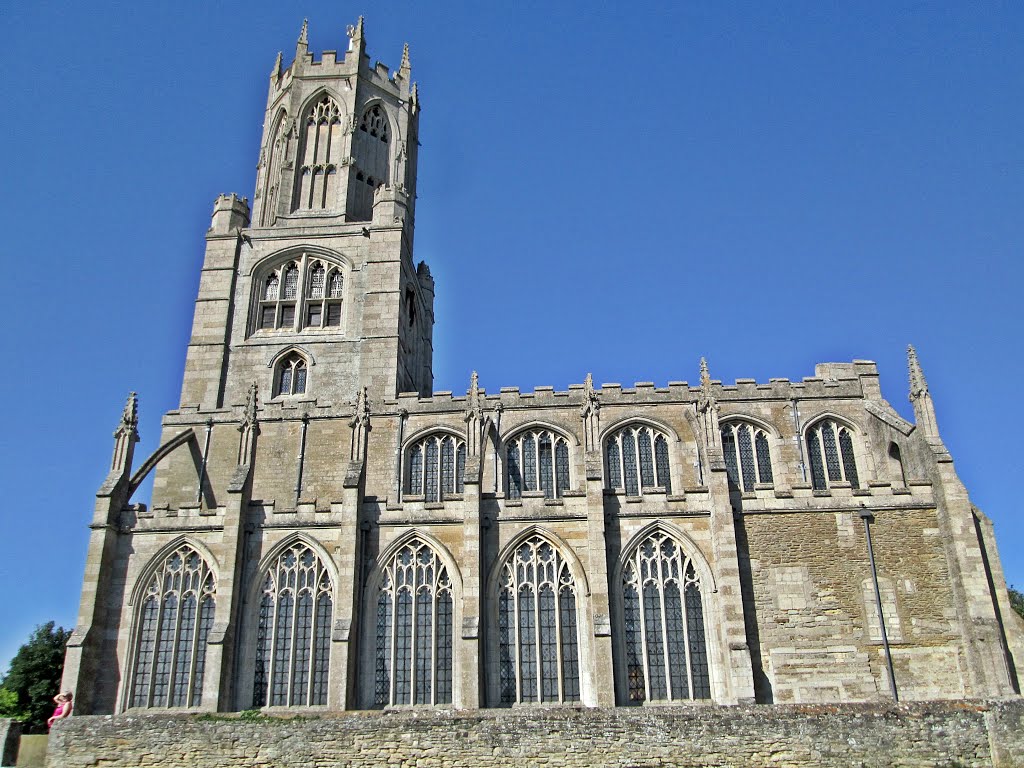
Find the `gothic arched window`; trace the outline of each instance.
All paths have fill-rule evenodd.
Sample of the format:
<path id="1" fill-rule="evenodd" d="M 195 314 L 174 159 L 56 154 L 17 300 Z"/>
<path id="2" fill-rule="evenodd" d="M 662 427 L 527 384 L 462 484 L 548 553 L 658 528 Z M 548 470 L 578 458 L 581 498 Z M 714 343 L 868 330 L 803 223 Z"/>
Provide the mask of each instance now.
<path id="1" fill-rule="evenodd" d="M 817 490 L 827 489 L 833 483 L 844 481 L 849 482 L 853 488 L 859 487 L 859 482 L 852 435 L 849 427 L 833 419 L 824 419 L 817 422 L 807 430 L 807 447 L 813 488 Z"/>
<path id="2" fill-rule="evenodd" d="M 628 496 L 638 496 L 641 490 L 660 487 L 671 493 L 671 485 L 668 452 L 668 441 L 665 435 L 645 424 L 634 424 L 618 430 L 606 439 L 606 475 L 608 488 L 624 488 Z"/>
<path id="3" fill-rule="evenodd" d="M 498 596 L 498 640 L 500 700 L 502 704 L 575 702 L 580 700 L 580 669 L 576 587 L 567 563 L 557 549 L 543 537 L 535 535 L 517 547 L 501 567 Z"/>
<path id="4" fill-rule="evenodd" d="M 519 434 L 506 444 L 506 460 L 508 492 L 509 498 L 520 498 L 524 492 L 543 490 L 545 498 L 559 498 L 570 488 L 569 459 L 569 450 L 566 438 L 551 430 L 541 428 L 528 430 Z"/>
<path id="5" fill-rule="evenodd" d="M 375 104 L 364 111 L 353 137 L 353 154 L 356 167 L 350 175 L 348 200 L 349 214 L 352 220 L 371 220 L 374 191 L 378 186 L 388 184 L 390 177 L 390 147 L 391 131 L 385 108 L 379 104 Z"/>
<path id="6" fill-rule="evenodd" d="M 298 352 L 293 352 L 286 356 L 277 364 L 274 385 L 274 396 L 285 396 L 302 394 L 306 392 L 307 369 L 307 362 Z"/>
<path id="7" fill-rule="evenodd" d="M 270 330 L 303 331 L 326 328 L 338 329 L 343 323 L 344 266 L 319 255 L 304 254 L 299 257 L 290 259 L 279 266 L 257 274 L 255 280 L 255 318 L 252 330 Z"/>
<path id="8" fill-rule="evenodd" d="M 326 95 L 311 107 L 306 120 L 302 146 L 296 209 L 321 210 L 333 208 L 338 195 L 336 186 L 337 168 L 342 149 L 342 139 L 341 110 L 334 100 Z"/>
<path id="9" fill-rule="evenodd" d="M 307 544 L 298 542 L 286 548 L 263 574 L 257 626 L 253 706 L 312 706 L 327 704 L 327 698 L 333 604 L 333 588 L 330 576 L 321 560 Z"/>
<path id="10" fill-rule="evenodd" d="M 260 294 L 258 325 L 259 329 L 271 329 L 278 328 L 293 329 L 295 324 L 295 303 L 299 272 L 296 262 L 292 261 L 283 265 L 281 269 L 270 272 L 263 279 Z"/>
<path id="11" fill-rule="evenodd" d="M 287 152 L 288 140 L 288 129 L 289 121 L 286 115 L 281 115 L 263 155 L 264 162 L 263 173 L 263 197 L 261 209 L 260 222 L 262 226 L 269 226 L 274 224 L 278 213 L 277 208 L 280 197 L 279 193 L 281 178 L 282 161 Z"/>
<path id="12" fill-rule="evenodd" d="M 382 582 L 376 600 L 376 634 L 374 664 L 375 675 L 374 704 L 379 705 L 448 704 L 452 703 L 453 659 L 453 598 L 451 582 L 446 567 L 434 551 L 420 539 L 413 539 L 399 550 L 384 567 Z"/>
<path id="13" fill-rule="evenodd" d="M 462 493 L 466 459 L 466 445 L 464 440 L 444 433 L 427 436 L 419 440 L 408 449 L 407 475 L 406 490 L 411 495 L 423 495 L 426 502 L 438 502 L 443 500 L 444 494 Z"/>
<path id="14" fill-rule="evenodd" d="M 340 269 L 317 260 L 312 262 L 306 285 L 306 312 L 304 326 L 308 328 L 334 327 L 341 326 L 342 296 L 343 280 Z"/>
<path id="15" fill-rule="evenodd" d="M 730 490 L 753 491 L 756 483 L 773 483 L 768 436 L 764 429 L 744 422 L 730 422 L 721 424 L 721 438 Z"/>
<path id="16" fill-rule="evenodd" d="M 190 546 L 183 544 L 167 555 L 148 579 L 137 620 L 137 634 L 129 707 L 199 707 L 202 699 L 207 639 L 213 624 L 216 588 L 214 576 L 206 561 Z"/>
<path id="17" fill-rule="evenodd" d="M 630 555 L 623 570 L 623 598 L 627 688 L 628 703 L 650 701 L 673 701 L 710 698 L 711 693 L 700 581 L 693 564 L 676 541 L 663 532 L 655 532 L 645 539 Z"/>

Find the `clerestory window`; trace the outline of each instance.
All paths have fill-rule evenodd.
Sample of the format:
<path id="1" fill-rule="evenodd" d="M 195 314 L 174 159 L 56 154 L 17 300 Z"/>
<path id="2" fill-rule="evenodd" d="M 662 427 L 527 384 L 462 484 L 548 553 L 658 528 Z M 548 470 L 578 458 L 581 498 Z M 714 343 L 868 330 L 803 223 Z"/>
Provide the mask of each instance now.
<path id="1" fill-rule="evenodd" d="M 671 493 L 670 468 L 668 454 L 668 440 L 664 434 L 644 424 L 634 424 L 618 430 L 606 439 L 605 447 L 607 487 L 614 489 L 625 489 L 626 495 L 637 496 L 643 490 L 659 487 Z"/>
<path id="2" fill-rule="evenodd" d="M 440 433 L 427 436 L 413 444 L 407 451 L 407 471 L 406 492 L 411 495 L 423 495 L 426 502 L 438 502 L 443 500 L 444 495 L 462 493 L 466 461 L 466 442 L 449 434 Z"/>
<path id="3" fill-rule="evenodd" d="M 743 422 L 729 422 L 721 425 L 721 439 L 730 490 L 753 491 L 756 483 L 774 483 L 770 455 L 768 435 L 762 428 Z"/>
<path id="4" fill-rule="evenodd" d="M 570 488 L 569 452 L 568 443 L 565 437 L 548 429 L 532 429 L 521 433 L 506 443 L 506 458 L 508 497 L 515 499 L 520 498 L 524 492 L 543 491 L 545 498 L 559 498 Z"/>
<path id="5" fill-rule="evenodd" d="M 333 585 L 329 574 L 320 559 L 308 545 L 298 542 L 287 548 L 263 574 L 257 625 L 253 707 L 274 706 L 313 706 L 326 704 L 330 661 L 330 647 L 333 610 Z"/>
<path id="6" fill-rule="evenodd" d="M 148 580 L 137 618 L 137 631 L 129 707 L 197 707 L 201 705 L 204 677 L 207 640 L 213 625 L 216 589 L 214 576 L 207 562 L 190 546 L 183 544 L 163 559 Z"/>
<path id="7" fill-rule="evenodd" d="M 852 435 L 849 427 L 832 419 L 824 419 L 817 422 L 808 429 L 806 435 L 807 448 L 813 488 L 817 490 L 824 490 L 837 482 L 848 482 L 854 488 L 859 487 L 859 481 Z"/>
<path id="8" fill-rule="evenodd" d="M 498 600 L 498 631 L 499 695 L 502 704 L 575 702 L 580 700 L 580 672 L 576 585 L 567 563 L 555 546 L 541 536 L 534 536 L 516 548 L 503 565 L 500 578 Z"/>
<path id="9" fill-rule="evenodd" d="M 453 596 L 451 582 L 446 567 L 434 551 L 420 539 L 413 539 L 401 548 L 385 566 L 376 602 L 376 637 L 374 663 L 374 703 L 381 706 L 451 704 L 453 683 Z"/>
<path id="10" fill-rule="evenodd" d="M 627 694 L 628 702 L 634 704 L 646 701 L 674 701 L 711 698 L 710 681 L 700 580 L 692 562 L 675 540 L 663 532 L 655 532 L 645 539 L 630 555 L 623 570 L 623 607 Z"/>
<path id="11" fill-rule="evenodd" d="M 298 181 L 295 205 L 295 210 L 322 210 L 334 208 L 338 197 L 337 172 L 342 150 L 342 113 L 337 103 L 327 95 L 312 106 L 306 119 Z"/>
<path id="12" fill-rule="evenodd" d="M 342 266 L 325 258 L 304 254 L 264 273 L 257 281 L 254 330 L 259 331 L 276 329 L 290 331 L 306 332 L 321 329 L 340 330 L 343 321 L 344 271 Z"/>
<path id="13" fill-rule="evenodd" d="M 292 352 L 279 361 L 276 367 L 274 387 L 274 396 L 287 396 L 303 394 L 306 392 L 307 378 L 307 364 L 305 358 L 297 352 Z"/>

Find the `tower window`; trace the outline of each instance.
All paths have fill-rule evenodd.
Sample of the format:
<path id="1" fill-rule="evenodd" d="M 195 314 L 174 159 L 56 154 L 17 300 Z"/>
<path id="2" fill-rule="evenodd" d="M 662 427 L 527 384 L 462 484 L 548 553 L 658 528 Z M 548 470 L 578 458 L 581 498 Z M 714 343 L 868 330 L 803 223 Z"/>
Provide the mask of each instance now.
<path id="1" fill-rule="evenodd" d="M 668 452 L 668 441 L 665 435 L 649 426 L 640 424 L 628 426 L 618 430 L 606 439 L 605 447 L 607 487 L 612 488 L 625 488 L 627 495 L 636 496 L 643 490 L 659 487 L 671 493 L 671 485 Z"/>
<path id="2" fill-rule="evenodd" d="M 314 706 L 327 704 L 327 697 L 333 603 L 333 586 L 329 575 L 323 563 L 310 547 L 300 542 L 285 550 L 263 575 L 262 588 L 257 625 L 255 670 L 252 707 L 275 706 Z"/>
<path id="3" fill-rule="evenodd" d="M 768 437 L 764 430 L 744 422 L 730 422 L 721 425 L 721 438 L 730 490 L 752 492 L 756 483 L 773 483 Z"/>
<path id="4" fill-rule="evenodd" d="M 375 188 L 387 184 L 391 174 L 391 133 L 389 119 L 385 108 L 380 104 L 374 104 L 364 111 L 352 139 L 352 153 L 355 164 L 355 173 L 350 176 L 347 213 L 350 220 L 357 221 L 371 220 Z"/>
<path id="5" fill-rule="evenodd" d="M 266 274 L 259 283 L 258 300 L 254 325 L 256 330 L 279 329 L 297 331 L 322 328 L 340 328 L 344 316 L 342 310 L 344 286 L 343 267 L 324 258 L 304 255 Z"/>
<path id="6" fill-rule="evenodd" d="M 523 492 L 543 490 L 545 498 L 559 498 L 570 486 L 568 443 L 564 437 L 550 430 L 538 429 L 524 432 L 508 443 L 506 449 L 507 486 L 509 498 L 520 498 Z"/>
<path id="7" fill-rule="evenodd" d="M 466 446 L 463 440 L 447 434 L 433 434 L 418 441 L 408 449 L 406 490 L 411 495 L 423 495 L 426 502 L 441 502 L 445 494 L 462 493 L 466 459 Z"/>
<path id="8" fill-rule="evenodd" d="M 821 490 L 829 488 L 833 483 L 845 481 L 855 488 L 860 487 L 854 451 L 853 440 L 850 429 L 844 425 L 831 419 L 825 419 L 814 424 L 807 432 L 807 448 L 813 488 Z"/>
<path id="9" fill-rule="evenodd" d="M 574 702 L 580 700 L 579 645 L 575 583 L 570 569 L 559 551 L 542 536 L 533 536 L 514 550 L 502 567 L 498 597 L 498 678 L 501 704 Z"/>
<path id="10" fill-rule="evenodd" d="M 445 566 L 435 552 L 420 540 L 414 539 L 400 549 L 385 567 L 376 603 L 377 613 L 374 665 L 374 704 L 381 705 L 450 704 L 452 700 L 453 658 L 453 598 L 451 582 Z"/>
<path id="11" fill-rule="evenodd" d="M 337 180 L 337 168 L 342 148 L 341 111 L 336 102 L 327 95 L 312 106 L 306 120 L 306 124 L 300 156 L 302 160 L 299 169 L 299 179 L 295 209 L 324 210 L 333 208 L 338 197 Z"/>
<path id="12" fill-rule="evenodd" d="M 207 640 L 213 625 L 216 587 L 212 572 L 205 560 L 190 546 L 182 545 L 164 559 L 149 578 L 137 620 L 137 630 L 130 700 L 130 707 L 197 707 L 201 705 L 204 677 Z"/>
<path id="13" fill-rule="evenodd" d="M 297 353 L 293 352 L 284 358 L 278 363 L 275 381 L 275 396 L 281 395 L 285 396 L 303 394 L 306 390 L 307 367 L 305 359 Z"/>

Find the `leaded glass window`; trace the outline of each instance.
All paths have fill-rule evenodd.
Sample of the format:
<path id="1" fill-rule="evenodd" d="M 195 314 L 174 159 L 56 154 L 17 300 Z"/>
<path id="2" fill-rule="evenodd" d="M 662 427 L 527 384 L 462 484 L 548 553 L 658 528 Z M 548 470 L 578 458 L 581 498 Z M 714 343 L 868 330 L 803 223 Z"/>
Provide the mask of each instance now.
<path id="1" fill-rule="evenodd" d="M 306 383 L 307 367 L 305 359 L 298 352 L 293 352 L 283 358 L 276 367 L 277 373 L 275 379 L 275 396 L 283 395 L 285 396 L 303 394 L 306 390 Z"/>
<path id="2" fill-rule="evenodd" d="M 674 539 L 658 530 L 646 538 L 630 555 L 623 570 L 623 610 L 627 701 L 634 704 L 646 701 L 674 701 L 711 698 L 710 681 L 700 580 L 693 563 Z"/>
<path id="3" fill-rule="evenodd" d="M 636 496 L 642 492 L 655 488 L 662 488 L 671 493 L 670 465 L 668 455 L 668 440 L 664 434 L 645 424 L 633 424 L 615 431 L 605 441 L 606 480 L 608 488 L 625 490 L 627 495 Z"/>
<path id="4" fill-rule="evenodd" d="M 137 630 L 129 707 L 197 707 L 201 705 L 208 635 L 213 625 L 216 588 L 214 576 L 206 561 L 189 545 L 183 544 L 163 559 L 148 580 L 143 595 L 137 621 Z"/>
<path id="5" fill-rule="evenodd" d="M 845 481 L 855 488 L 859 487 L 859 478 L 856 464 L 852 433 L 848 427 L 832 419 L 824 419 L 814 424 L 807 432 L 807 446 L 813 489 L 825 490 L 833 483 Z"/>
<path id="6" fill-rule="evenodd" d="M 278 329 L 292 331 L 340 327 L 342 322 L 344 278 L 342 266 L 319 256 L 303 255 L 263 274 L 257 282 L 254 330 Z"/>
<path id="7" fill-rule="evenodd" d="M 721 438 L 730 490 L 748 492 L 753 491 L 756 483 L 773 483 L 773 479 L 768 438 L 766 431 L 759 427 L 742 421 L 732 421 L 721 424 Z"/>
<path id="8" fill-rule="evenodd" d="M 385 566 L 376 600 L 376 641 L 374 655 L 374 704 L 381 706 L 424 704 L 448 704 L 452 703 L 453 659 L 453 590 L 446 567 L 430 546 L 417 538 L 400 548 Z"/>
<path id="9" fill-rule="evenodd" d="M 407 449 L 407 465 L 406 492 L 411 495 L 423 495 L 426 502 L 442 502 L 445 495 L 460 494 L 464 489 L 464 477 L 466 457 L 466 446 L 464 440 L 448 433 L 435 433 L 418 440 Z"/>
<path id="10" fill-rule="evenodd" d="M 552 430 L 542 429 L 533 429 L 520 434 L 506 444 L 506 462 L 508 494 L 509 498 L 520 498 L 525 491 L 543 491 L 545 498 L 560 498 L 570 487 L 569 448 L 567 439 Z"/>
<path id="11" fill-rule="evenodd" d="M 303 142 L 299 155 L 301 159 L 296 194 L 295 209 L 322 210 L 333 208 L 338 195 L 337 180 L 337 168 L 342 150 L 343 140 L 342 113 L 336 102 L 327 95 L 312 106 L 307 116 Z"/>
<path id="12" fill-rule="evenodd" d="M 375 103 L 363 113 L 352 139 L 352 151 L 355 162 L 355 172 L 350 174 L 348 200 L 348 212 L 351 220 L 369 220 L 372 216 L 372 211 L 374 191 L 379 185 L 388 183 L 391 169 L 390 141 L 391 135 L 389 120 L 384 107 Z"/>
<path id="13" fill-rule="evenodd" d="M 296 542 L 279 555 L 262 576 L 262 587 L 258 611 L 253 706 L 313 706 L 326 704 L 330 658 L 330 630 L 333 612 L 333 585 L 329 574 L 321 560 L 309 546 L 301 542 Z"/>
<path id="14" fill-rule="evenodd" d="M 498 627 L 499 691 L 502 704 L 539 702 L 552 703 L 580 701 L 579 646 L 575 583 L 567 563 L 556 548 L 542 536 L 533 536 L 517 547 L 502 567 L 498 597 Z"/>

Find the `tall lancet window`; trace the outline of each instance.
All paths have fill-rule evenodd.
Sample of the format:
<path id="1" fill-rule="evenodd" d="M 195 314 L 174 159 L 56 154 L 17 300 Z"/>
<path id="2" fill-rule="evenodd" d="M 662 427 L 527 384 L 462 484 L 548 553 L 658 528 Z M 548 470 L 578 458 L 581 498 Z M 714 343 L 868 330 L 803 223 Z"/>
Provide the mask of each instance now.
<path id="1" fill-rule="evenodd" d="M 744 422 L 729 422 L 721 425 L 721 438 L 730 490 L 753 491 L 756 483 L 773 483 L 768 437 L 763 429 Z"/>
<path id="2" fill-rule="evenodd" d="M 327 704 L 333 598 L 333 586 L 330 576 L 321 560 L 308 545 L 298 542 L 283 551 L 263 574 L 257 626 L 253 706 L 313 706 Z"/>
<path id="3" fill-rule="evenodd" d="M 382 105 L 376 103 L 363 113 L 353 137 L 353 154 L 356 166 L 350 175 L 349 190 L 349 215 L 354 220 L 370 220 L 372 216 L 373 196 L 376 188 L 389 182 L 390 178 L 390 153 L 391 131 L 386 111 Z"/>
<path id="4" fill-rule="evenodd" d="M 568 565 L 555 547 L 541 536 L 534 536 L 516 548 L 501 569 L 498 597 L 498 648 L 500 700 L 502 704 L 575 702 L 580 700 L 580 662 L 577 611 L 576 586 Z"/>
<path id="5" fill-rule="evenodd" d="M 647 425 L 635 424 L 618 430 L 606 439 L 606 478 L 608 488 L 625 488 L 627 495 L 636 496 L 643 490 L 659 487 L 671 493 L 671 482 L 669 474 L 668 441 L 665 435 Z"/>
<path id="6" fill-rule="evenodd" d="M 334 208 L 338 199 L 337 170 L 342 150 L 342 113 L 336 102 L 328 96 L 323 96 L 310 110 L 305 122 L 305 131 L 300 155 L 301 159 L 297 192 L 296 209 L 321 210 Z"/>
<path id="7" fill-rule="evenodd" d="M 414 539 L 405 545 L 384 565 L 381 584 L 376 601 L 376 637 L 374 663 L 375 676 L 374 703 L 381 706 L 447 704 L 452 703 L 453 659 L 453 598 L 451 582 L 446 567 L 430 547 L 419 539 Z"/>
<path id="8" fill-rule="evenodd" d="M 466 460 L 466 446 L 465 441 L 448 434 L 434 434 L 417 441 L 408 450 L 406 491 L 411 495 L 423 495 L 426 502 L 438 502 L 443 500 L 444 494 L 455 494 L 463 492 Z"/>
<path id="9" fill-rule="evenodd" d="M 137 629 L 130 701 L 130 707 L 199 707 L 202 697 L 207 639 L 213 624 L 216 588 L 214 576 L 207 562 L 189 545 L 181 545 L 162 560 L 148 580 L 137 619 Z"/>
<path id="10" fill-rule="evenodd" d="M 533 429 L 521 433 L 506 444 L 506 466 L 508 497 L 515 499 L 520 498 L 524 492 L 542 491 L 545 498 L 559 498 L 570 488 L 568 441 L 562 436 L 548 429 Z"/>
<path id="11" fill-rule="evenodd" d="M 289 121 L 286 115 L 282 115 L 279 120 L 264 154 L 263 181 L 263 196 L 260 221 L 261 226 L 269 226 L 275 223 L 277 216 L 277 208 L 280 198 L 280 190 L 283 158 L 287 151 L 287 129 Z"/>
<path id="12" fill-rule="evenodd" d="M 623 598 L 627 688 L 628 703 L 650 701 L 673 701 L 710 698 L 710 683 L 700 579 L 691 560 L 683 552 L 679 544 L 665 533 L 655 531 L 630 554 L 623 570 Z"/>
<path id="13" fill-rule="evenodd" d="M 849 482 L 854 489 L 860 487 L 851 430 L 843 424 L 831 419 L 823 419 L 812 426 L 807 432 L 807 446 L 813 489 L 824 490 L 838 482 Z"/>

